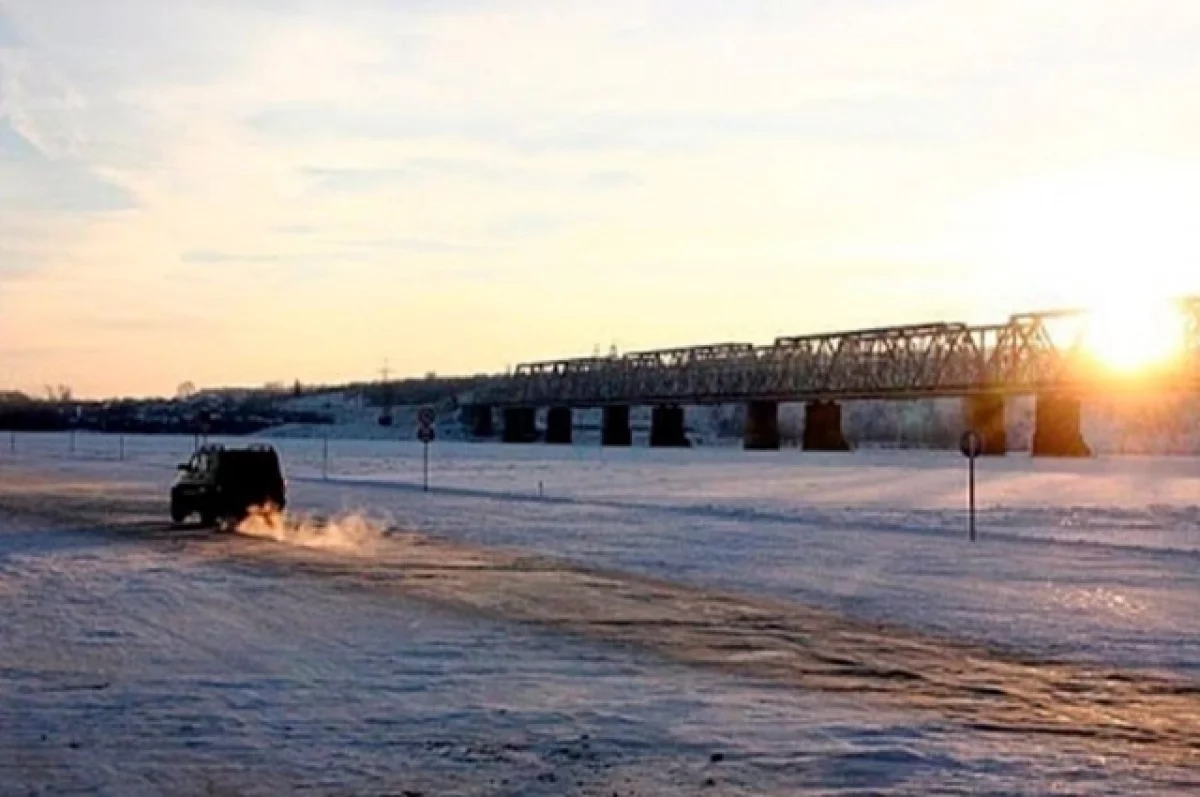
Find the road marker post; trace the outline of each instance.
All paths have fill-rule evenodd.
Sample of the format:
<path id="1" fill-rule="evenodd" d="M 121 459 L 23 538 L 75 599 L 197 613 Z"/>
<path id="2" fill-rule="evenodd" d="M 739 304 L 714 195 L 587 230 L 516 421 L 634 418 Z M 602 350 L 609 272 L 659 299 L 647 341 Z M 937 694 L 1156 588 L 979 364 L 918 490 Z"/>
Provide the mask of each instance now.
<path id="1" fill-rule="evenodd" d="M 327 431 L 323 437 L 323 448 L 322 471 L 323 480 L 328 481 L 329 477 L 329 437 Z"/>
<path id="2" fill-rule="evenodd" d="M 417 416 L 418 424 L 417 437 L 423 446 L 423 492 L 429 492 L 429 444 L 436 439 L 436 411 L 433 407 L 425 406 L 419 410 Z"/>

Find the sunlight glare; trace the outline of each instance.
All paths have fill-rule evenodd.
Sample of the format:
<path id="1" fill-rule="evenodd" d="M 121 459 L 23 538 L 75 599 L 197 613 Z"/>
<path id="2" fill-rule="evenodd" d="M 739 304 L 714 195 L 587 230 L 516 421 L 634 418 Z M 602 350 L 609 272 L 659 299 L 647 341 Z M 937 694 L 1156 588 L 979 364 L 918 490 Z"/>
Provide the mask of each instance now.
<path id="1" fill-rule="evenodd" d="M 1167 364 L 1182 352 L 1186 330 L 1184 315 L 1173 303 L 1163 300 L 1113 300 L 1096 306 L 1089 311 L 1083 335 L 1084 346 L 1101 365 L 1125 373 L 1148 369 Z"/>

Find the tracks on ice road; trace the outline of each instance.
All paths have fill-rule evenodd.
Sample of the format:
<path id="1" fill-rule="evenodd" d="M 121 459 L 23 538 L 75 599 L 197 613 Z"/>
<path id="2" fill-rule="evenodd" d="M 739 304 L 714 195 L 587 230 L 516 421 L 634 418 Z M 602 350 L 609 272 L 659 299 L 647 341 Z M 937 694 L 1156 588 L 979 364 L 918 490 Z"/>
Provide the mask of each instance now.
<path id="1" fill-rule="evenodd" d="M 114 543 L 172 547 L 197 561 L 249 569 L 268 577 L 321 577 L 334 588 L 404 594 L 463 611 L 556 629 L 561 632 L 647 650 L 680 662 L 715 668 L 800 689 L 847 694 L 883 706 L 929 712 L 971 729 L 1028 739 L 1042 737 L 1061 749 L 1190 769 L 1200 761 L 1200 684 L 1132 673 L 1029 659 L 895 627 L 858 621 L 823 609 L 686 586 L 626 573 L 592 569 L 548 558 L 455 543 L 415 533 L 392 531 L 367 555 L 308 548 L 237 535 L 215 535 L 171 529 L 154 519 L 162 516 L 161 499 L 132 489 L 93 490 L 67 484 L 22 485 L 19 479 L 0 489 L 0 511 L 40 517 L 59 525 L 95 529 Z"/>

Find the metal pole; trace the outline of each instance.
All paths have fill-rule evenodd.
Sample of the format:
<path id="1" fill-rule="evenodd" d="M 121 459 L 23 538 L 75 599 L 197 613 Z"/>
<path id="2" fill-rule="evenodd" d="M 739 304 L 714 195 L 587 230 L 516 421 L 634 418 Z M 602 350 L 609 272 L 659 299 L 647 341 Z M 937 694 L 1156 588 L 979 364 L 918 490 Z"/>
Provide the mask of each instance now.
<path id="1" fill-rule="evenodd" d="M 423 445 L 424 480 L 423 487 L 423 492 L 428 492 L 429 486 L 429 445 L 426 441 Z"/>
<path id="2" fill-rule="evenodd" d="M 121 461 L 125 461 L 125 437 L 122 433 L 119 438 L 119 457 Z"/>
<path id="3" fill-rule="evenodd" d="M 71 430 L 69 434 L 69 453 L 74 456 L 76 449 L 76 435 L 75 430 Z"/>
<path id="4" fill-rule="evenodd" d="M 329 440 L 327 434 L 323 439 L 323 460 L 322 471 L 324 480 L 328 480 L 329 476 Z"/>
<path id="5" fill-rule="evenodd" d="M 10 453 L 15 455 L 17 448 L 16 441 L 17 443 L 17 438 L 16 431 L 12 430 L 10 433 Z"/>
<path id="6" fill-rule="evenodd" d="M 969 461 L 969 526 L 970 540 L 976 542 L 976 490 L 975 467 L 975 458 L 971 457 Z"/>

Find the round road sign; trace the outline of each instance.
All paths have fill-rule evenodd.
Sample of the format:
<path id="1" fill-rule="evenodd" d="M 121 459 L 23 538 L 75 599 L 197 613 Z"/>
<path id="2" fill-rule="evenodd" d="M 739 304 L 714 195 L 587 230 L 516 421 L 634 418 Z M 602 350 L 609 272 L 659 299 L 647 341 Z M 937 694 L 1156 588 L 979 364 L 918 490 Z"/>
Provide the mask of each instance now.
<path id="1" fill-rule="evenodd" d="M 962 434 L 960 441 L 960 449 L 963 455 L 968 458 L 973 459 L 977 458 L 982 453 L 983 443 L 982 438 L 979 433 L 974 430 L 968 430 Z"/>
<path id="2" fill-rule="evenodd" d="M 420 442 L 427 444 L 433 441 L 436 437 L 435 431 L 432 427 L 424 426 L 418 430 L 417 437 Z"/>
<path id="3" fill-rule="evenodd" d="M 430 407 L 422 407 L 418 412 L 418 422 L 425 427 L 432 427 L 436 420 L 436 412 L 434 408 Z"/>

